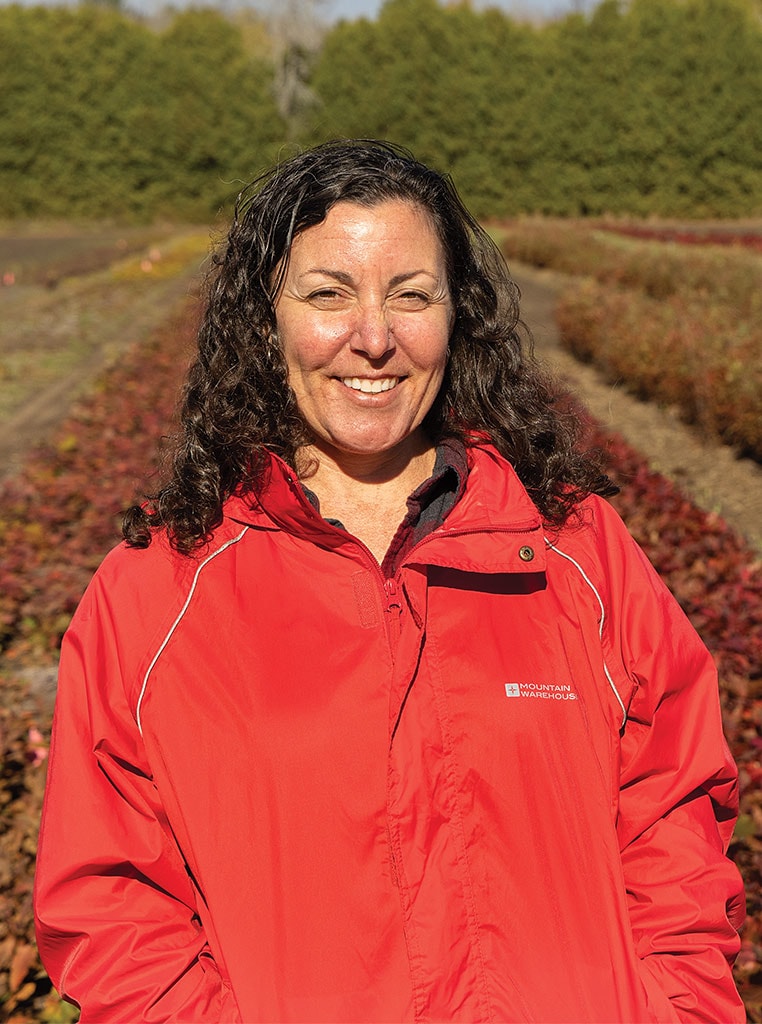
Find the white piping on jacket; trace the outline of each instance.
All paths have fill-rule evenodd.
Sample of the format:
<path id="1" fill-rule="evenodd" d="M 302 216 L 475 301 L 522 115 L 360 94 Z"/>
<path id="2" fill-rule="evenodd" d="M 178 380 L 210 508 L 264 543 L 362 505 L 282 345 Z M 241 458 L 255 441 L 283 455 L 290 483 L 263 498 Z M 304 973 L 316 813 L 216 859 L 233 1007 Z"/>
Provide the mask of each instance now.
<path id="1" fill-rule="evenodd" d="M 141 737 L 143 734 L 141 715 L 141 706 L 145 696 L 150 675 L 162 653 L 185 614 L 191 602 L 201 572 L 209 562 L 228 548 L 242 539 L 248 529 L 247 525 L 238 535 L 226 542 L 219 548 L 207 556 L 199 565 L 195 573 L 187 596 L 182 608 L 169 630 L 148 667 L 144 677 L 142 686 L 136 707 L 136 721 Z"/>
<path id="2" fill-rule="evenodd" d="M 605 618 L 605 608 L 600 594 L 582 567 L 575 559 L 558 548 L 545 536 L 545 542 L 551 549 L 574 565 L 597 599 L 600 609 L 599 637 L 602 641 Z M 625 728 L 627 720 L 627 710 L 615 686 L 604 657 L 603 666 L 606 677 L 611 688 L 622 711 L 622 719 L 620 730 Z"/>

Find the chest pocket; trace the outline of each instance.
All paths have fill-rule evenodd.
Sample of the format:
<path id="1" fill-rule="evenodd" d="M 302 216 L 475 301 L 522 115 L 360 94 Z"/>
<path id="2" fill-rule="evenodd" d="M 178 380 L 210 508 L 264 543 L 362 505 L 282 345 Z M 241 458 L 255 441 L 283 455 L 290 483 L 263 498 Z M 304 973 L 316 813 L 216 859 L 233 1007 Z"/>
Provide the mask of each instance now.
<path id="1" fill-rule="evenodd" d="M 607 680 L 598 634 L 597 609 L 591 604 L 581 609 L 570 599 L 560 600 L 541 573 L 476 574 L 436 568 L 430 571 L 425 646 L 420 689 L 429 686 L 454 758 L 480 788 L 498 789 L 510 775 L 538 773 L 552 779 L 555 793 L 574 804 L 580 800 L 581 787 L 593 785 L 608 804 L 616 794 L 619 709 Z"/>

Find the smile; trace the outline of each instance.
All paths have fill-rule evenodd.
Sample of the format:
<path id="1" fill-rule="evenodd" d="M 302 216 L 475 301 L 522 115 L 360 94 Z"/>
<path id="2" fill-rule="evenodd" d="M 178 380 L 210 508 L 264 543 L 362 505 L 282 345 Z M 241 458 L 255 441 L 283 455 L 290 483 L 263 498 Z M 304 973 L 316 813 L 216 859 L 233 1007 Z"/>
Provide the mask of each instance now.
<path id="1" fill-rule="evenodd" d="M 400 378 L 396 377 L 392 377 L 377 379 L 360 378 L 354 377 L 350 378 L 341 378 L 343 385 L 351 389 L 359 392 L 375 394 L 391 390 L 399 383 Z"/>

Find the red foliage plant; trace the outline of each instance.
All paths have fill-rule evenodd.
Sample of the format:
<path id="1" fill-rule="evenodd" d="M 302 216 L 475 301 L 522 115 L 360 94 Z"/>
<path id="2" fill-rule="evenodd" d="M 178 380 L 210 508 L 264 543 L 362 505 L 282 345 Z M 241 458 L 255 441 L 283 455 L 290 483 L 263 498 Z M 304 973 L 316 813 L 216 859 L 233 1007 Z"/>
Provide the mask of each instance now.
<path id="1" fill-rule="evenodd" d="M 156 467 L 162 436 L 172 421 L 177 392 L 188 356 L 191 333 L 191 308 L 166 323 L 146 344 L 133 348 L 61 426 L 52 444 L 33 453 L 18 476 L 5 480 L 0 489 L 0 665 L 2 762 L 0 768 L 0 1004 L 5 1018 L 15 1022 L 74 1019 L 58 1001 L 35 953 L 32 911 L 32 890 L 37 830 L 44 784 L 46 744 L 51 722 L 50 701 L 42 699 L 29 681 L 54 676 L 61 636 L 95 568 L 110 547 L 117 543 L 122 510 L 137 498 Z"/>
<path id="2" fill-rule="evenodd" d="M 747 916 L 735 975 L 751 1021 L 762 1022 L 762 566 L 751 549 L 719 516 L 699 510 L 672 482 L 650 469 L 641 455 L 621 438 L 591 423 L 591 442 L 607 451 L 609 473 L 622 490 L 612 500 L 634 536 L 666 582 L 714 657 L 719 672 L 721 703 L 725 733 L 740 773 L 740 817 L 729 852 L 742 874 L 747 894 Z"/>

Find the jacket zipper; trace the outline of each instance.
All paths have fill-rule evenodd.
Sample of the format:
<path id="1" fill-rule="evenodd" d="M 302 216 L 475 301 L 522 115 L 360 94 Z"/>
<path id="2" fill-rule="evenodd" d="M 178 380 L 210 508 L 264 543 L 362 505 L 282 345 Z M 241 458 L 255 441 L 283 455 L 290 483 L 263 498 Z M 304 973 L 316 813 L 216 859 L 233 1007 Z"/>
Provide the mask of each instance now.
<path id="1" fill-rule="evenodd" d="M 393 884 L 399 888 L 399 880 L 391 830 L 391 825 L 389 821 L 389 810 L 387 806 L 387 837 L 389 856 L 390 873 Z"/>

